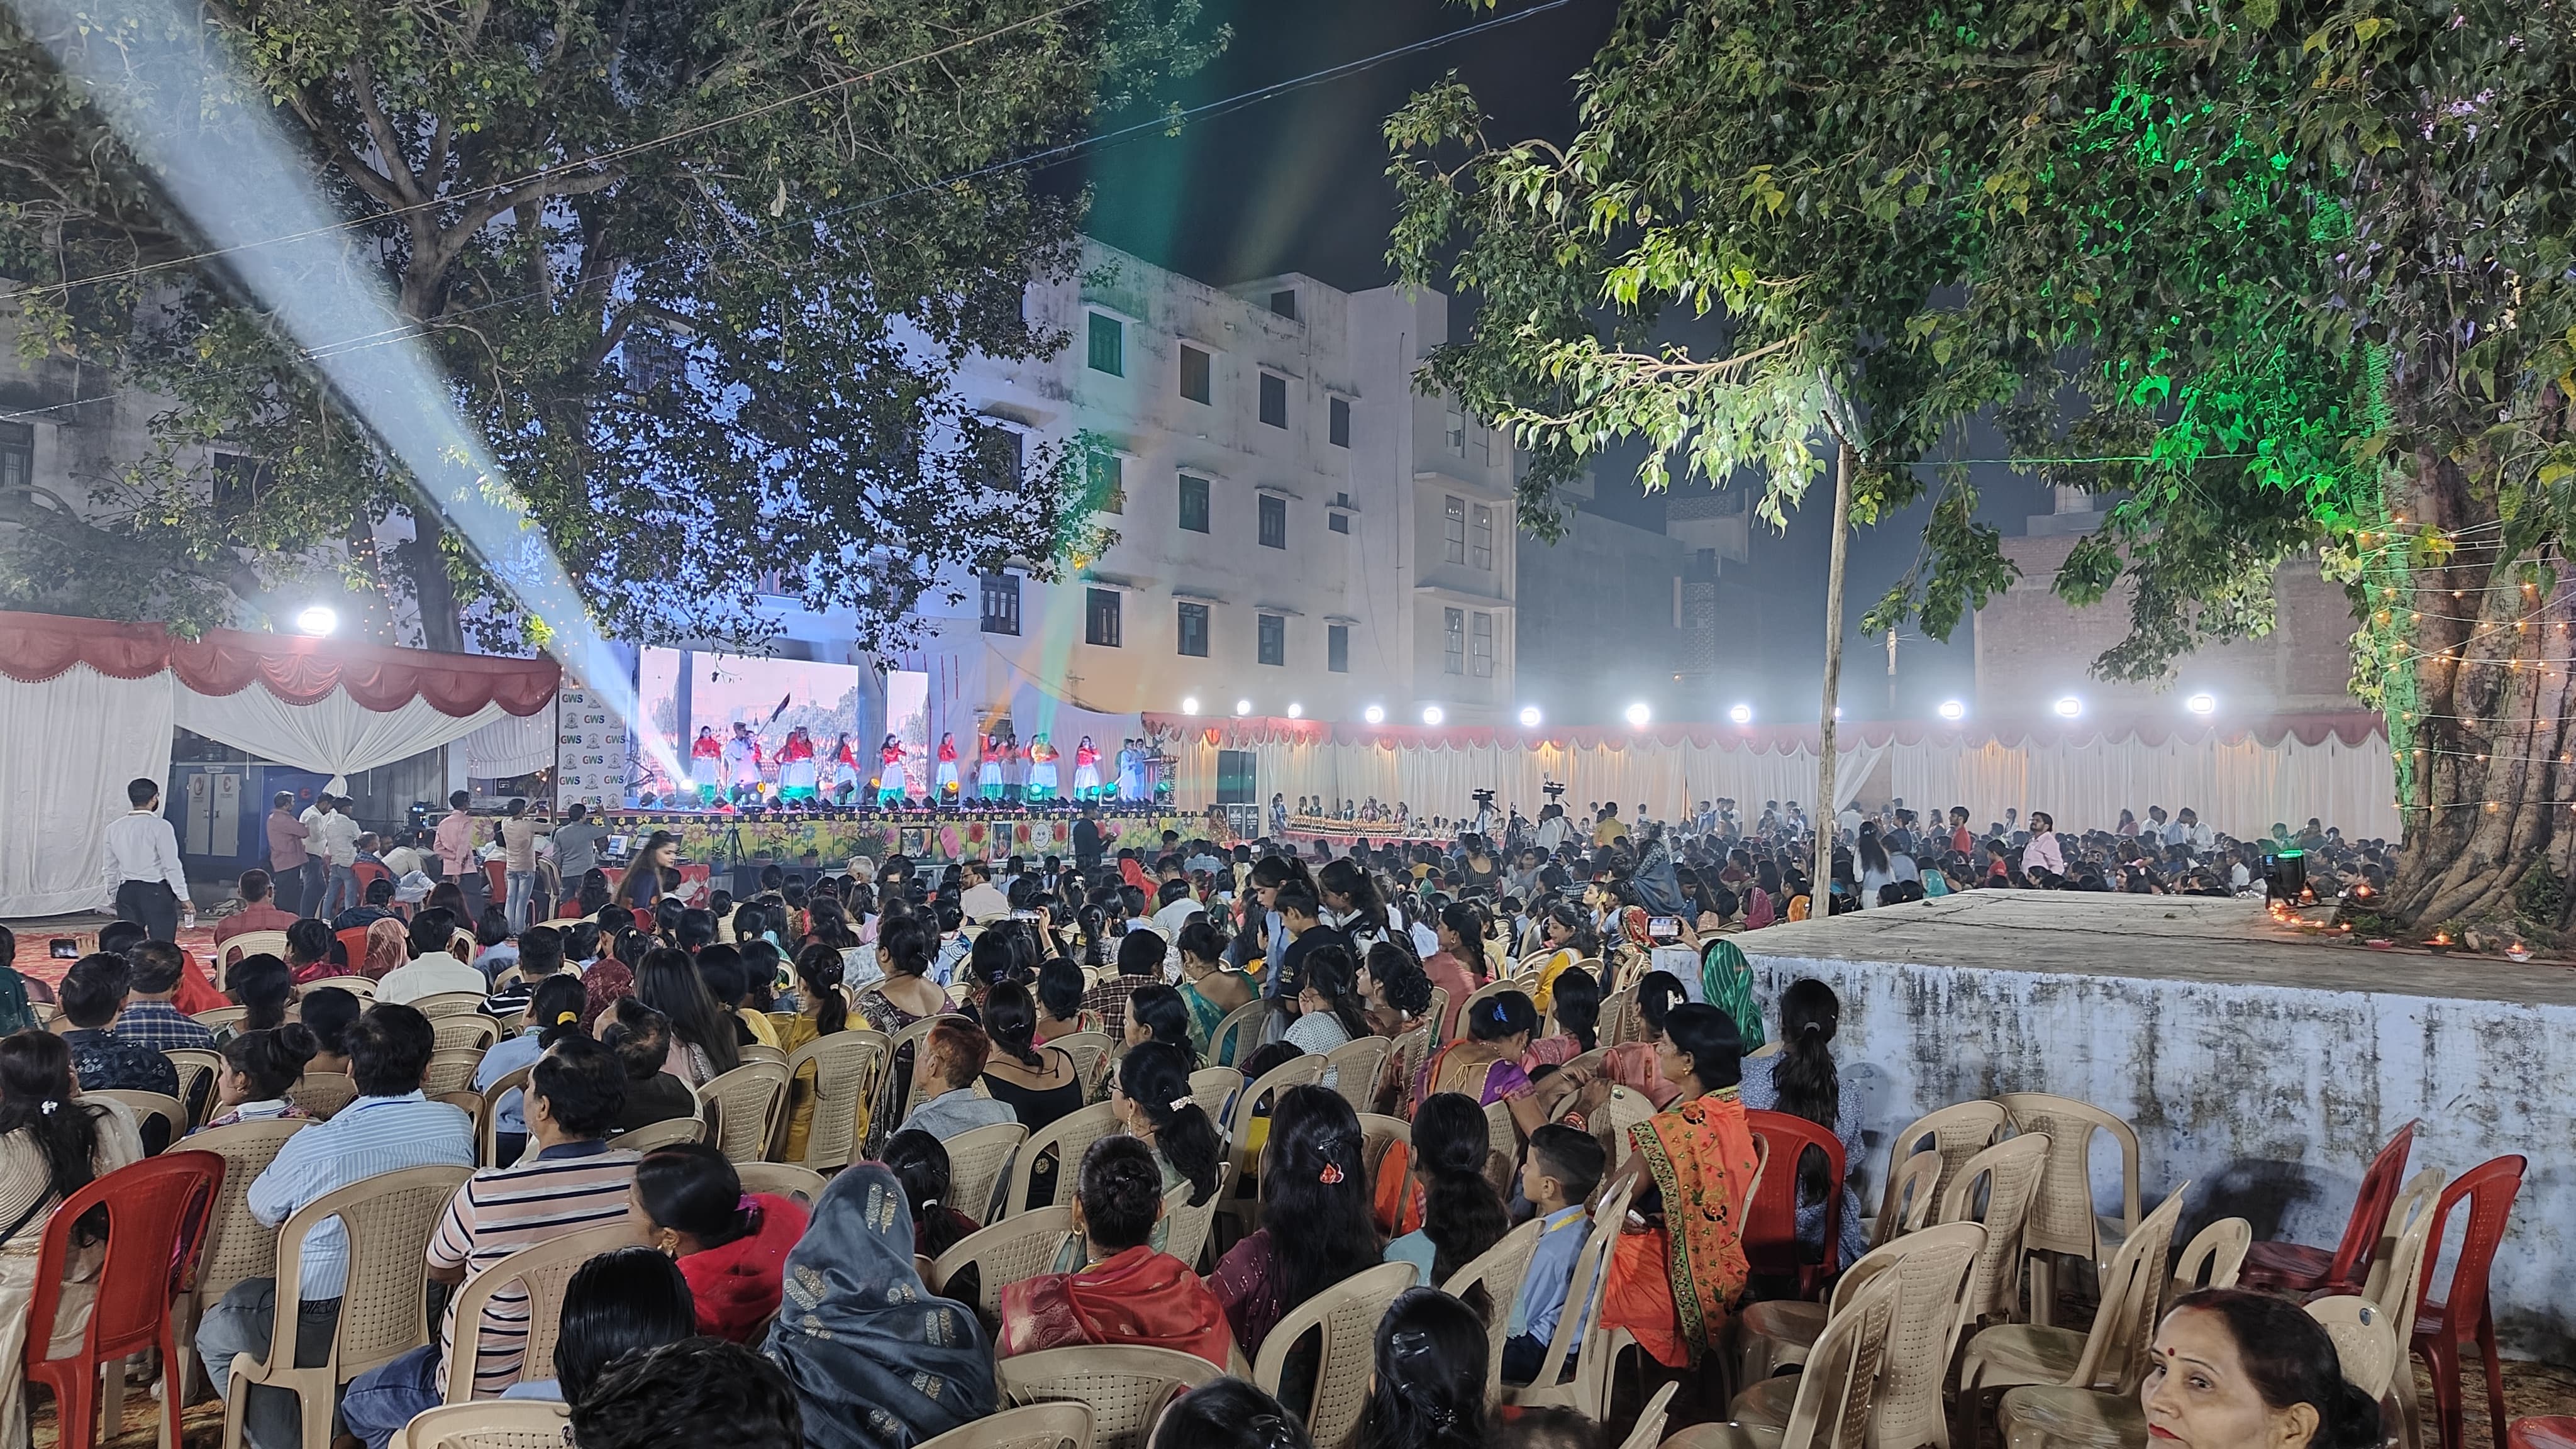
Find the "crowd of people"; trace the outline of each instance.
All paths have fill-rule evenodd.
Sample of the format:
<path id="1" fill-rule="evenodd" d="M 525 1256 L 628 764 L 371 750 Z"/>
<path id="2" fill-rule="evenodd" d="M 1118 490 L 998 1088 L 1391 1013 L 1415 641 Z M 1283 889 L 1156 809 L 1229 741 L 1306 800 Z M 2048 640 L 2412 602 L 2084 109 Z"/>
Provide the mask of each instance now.
<path id="1" fill-rule="evenodd" d="M 515 1250 L 593 1225 L 627 1224 L 637 1246 L 587 1263 L 565 1292 L 554 1379 L 521 1381 L 529 1302 L 512 1291 L 350 1384 L 338 1414 L 351 1439 L 381 1449 L 441 1396 L 450 1356 L 469 1352 L 482 1389 L 564 1401 L 581 1449 L 700 1444 L 895 1449 L 995 1411 L 997 1358 L 1076 1344 L 1139 1343 L 1241 1364 L 1297 1306 L 1377 1263 L 1410 1264 L 1417 1284 L 1387 1312 L 1359 1442 L 1377 1449 L 1601 1443 L 1601 1428 L 1568 1411 L 1486 1411 L 1487 1325 L 1502 1314 L 1501 1378 L 1522 1384 L 1541 1371 L 1594 1210 L 1615 1193 L 1631 1202 L 1600 1315 L 1688 1382 L 1756 1282 L 1737 1235 L 1755 1164 L 1748 1109 L 1800 1115 L 1861 1152 L 1859 1117 L 1833 1055 L 1841 1002 L 1817 980 L 1760 1001 L 1735 933 L 1813 914 L 1812 837 L 1794 802 L 1745 828 L 1724 800 L 1670 825 L 1600 804 L 1580 829 L 1557 807 L 1488 835 L 1330 849 L 1164 837 L 1161 847 L 958 863 L 855 859 L 829 875 L 766 867 L 743 896 L 677 897 L 675 842 L 656 835 L 621 878 L 591 863 L 541 921 L 537 894 L 474 906 L 457 880 L 437 880 L 415 900 L 328 889 L 300 913 L 266 870 L 245 874 L 216 934 L 282 928 L 287 949 L 232 960 L 216 999 L 245 1009 L 218 1031 L 188 1015 L 201 968 L 143 922 L 118 922 L 49 994 L 8 971 L 18 943 L 1 933 L 0 1102 L 0 1364 L 12 1365 L 0 1430 L 24 1436 L 25 1394 L 16 1380 L 35 1254 L 51 1204 L 160 1146 L 102 1087 L 176 1094 L 171 1048 L 221 1052 L 200 1127 L 310 1117 L 249 1188 L 250 1213 L 274 1227 L 326 1194 L 410 1166 L 473 1168 L 436 1227 L 421 1271 L 463 1285 Z M 2040 812 L 1970 831 L 1964 809 L 1927 824 L 1899 804 L 1842 818 L 1828 910 L 1982 887 L 2243 890 L 2262 853 L 2297 846 L 2364 880 L 2386 865 L 2385 848 L 2319 828 L 2249 843 L 2211 836 L 2188 810 L 2075 837 Z M 784 1050 L 855 1028 L 894 1032 L 939 1017 L 902 1063 L 919 1103 L 861 1124 L 863 1155 L 810 1204 L 750 1191 L 722 1152 L 694 1144 L 622 1151 L 621 1134 L 696 1111 L 694 1092 L 759 1045 Z M 2193 1364 L 2189 1393 L 2151 1375 L 2145 1403 L 2161 1427 L 2206 1449 L 2251 1442 L 2219 1410 L 2300 1429 L 2262 1443 L 2359 1449 L 2357 1412 L 2305 1331 L 2226 1295 L 2185 1300 L 2161 1331 L 2158 1360 Z M 930 1290 L 915 1268 L 974 1230 L 982 1204 L 955 1203 L 946 1142 L 995 1122 L 1042 1130 L 1098 1098 L 1121 1127 L 1070 1163 L 1075 1230 L 1050 1272 L 1004 1288 L 998 1322 Z M 1440 1047 L 1367 1088 L 1367 1106 L 1410 1119 L 1411 1137 L 1372 1170 L 1351 1094 L 1335 1085 L 1283 1090 L 1257 1120 L 1259 1181 L 1242 1234 L 1196 1264 L 1165 1253 L 1167 1193 L 1215 1194 L 1228 1148 L 1189 1080 L 1208 1064 L 1260 1075 L 1366 1036 L 1403 1037 L 1433 1022 Z M 467 990 L 508 1030 L 479 1065 L 476 1088 L 530 1071 L 497 1108 L 495 1160 L 480 1163 L 467 1114 L 421 1094 L 434 1032 L 414 1001 Z M 264 1277 L 208 1306 L 195 1341 L 216 1393 L 238 1393 L 257 1449 L 299 1449 L 292 1395 L 230 1380 L 235 1353 L 265 1353 L 284 1302 Z M 1299 1413 L 1246 1382 L 1222 1379 L 1179 1400 L 1153 1434 L 1154 1446 L 1303 1446 Z M 348 1245 L 327 1226 L 307 1241 L 293 1295 L 299 1362 L 322 1362 L 341 1314 Z M 1527 1276 L 1509 1303 L 1451 1298 L 1439 1286 L 1523 1221 L 1539 1223 Z M 1801 1172 L 1799 1233 L 1848 1263 L 1862 1249 L 1858 1198 Z M 1102 1031 L 1121 1049 L 1095 1090 L 1062 1039 Z M 799 1156 L 817 1095 L 810 1070 L 791 1087 L 786 1154 Z M 1604 1108 L 1614 1085 L 1642 1094 L 1655 1111 L 1621 1135 Z M 1636 1032 L 1603 1050 L 1604 1002 L 1632 989 Z M 1218 1029 L 1257 1001 L 1257 1031 Z M 368 977 L 371 1001 L 327 982 Z"/>

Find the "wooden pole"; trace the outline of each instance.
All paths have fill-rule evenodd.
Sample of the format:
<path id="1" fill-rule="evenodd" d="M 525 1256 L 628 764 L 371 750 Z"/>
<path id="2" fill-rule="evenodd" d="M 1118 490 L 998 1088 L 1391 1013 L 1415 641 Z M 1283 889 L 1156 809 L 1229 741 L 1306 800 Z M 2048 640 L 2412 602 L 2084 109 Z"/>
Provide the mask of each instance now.
<path id="1" fill-rule="evenodd" d="M 1831 869 L 1837 836 L 1834 804 L 1836 767 L 1838 686 L 1843 644 L 1843 599 L 1852 481 L 1858 459 L 1849 440 L 1838 438 L 1826 609 L 1826 633 L 1820 731 L 1819 786 L 1813 819 L 1815 827 L 1814 863 L 1811 881 L 1811 918 L 1824 919 L 1830 912 Z"/>

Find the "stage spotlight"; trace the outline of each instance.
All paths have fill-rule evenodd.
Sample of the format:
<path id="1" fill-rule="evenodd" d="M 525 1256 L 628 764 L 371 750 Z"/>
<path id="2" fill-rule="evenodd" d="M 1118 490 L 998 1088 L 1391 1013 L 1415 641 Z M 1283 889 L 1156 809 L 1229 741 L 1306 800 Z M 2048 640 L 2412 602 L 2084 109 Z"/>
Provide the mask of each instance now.
<path id="1" fill-rule="evenodd" d="M 1377 704 L 1371 704 L 1364 709 L 1363 716 L 1365 722 L 1371 725 L 1383 724 L 1385 717 L 1385 710 Z"/>
<path id="2" fill-rule="evenodd" d="M 1181 702 L 1181 712 L 1186 715 L 1196 715 L 1199 711 L 1199 702 L 1196 696 L 1187 696 Z"/>
<path id="3" fill-rule="evenodd" d="M 2191 695 L 2185 700 L 2185 706 L 2193 714 L 2205 717 L 2213 715 L 2218 703 L 2213 695 L 2206 692 L 2199 692 Z"/>
<path id="4" fill-rule="evenodd" d="M 2071 719 L 2081 716 L 2084 707 L 2081 699 L 2069 694 L 2056 700 L 2053 707 L 2055 713 L 2061 717 Z"/>
<path id="5" fill-rule="evenodd" d="M 1424 707 L 1421 714 L 1422 723 L 1427 726 L 1438 726 L 1446 716 L 1438 705 L 1429 705 Z"/>
<path id="6" fill-rule="evenodd" d="M 326 637 L 335 633 L 339 623 L 339 616 L 334 608 L 318 603 L 304 607 L 295 617 L 295 626 L 300 633 L 314 637 Z"/>
<path id="7" fill-rule="evenodd" d="M 1960 700 L 1944 700 L 1938 707 L 1937 712 L 1943 720 L 1955 723 L 1963 720 L 1967 708 Z"/>
<path id="8" fill-rule="evenodd" d="M 1234 713 L 1238 716 L 1248 716 L 1252 711 L 1251 702 L 1247 699 L 1239 699 L 1235 702 Z"/>
<path id="9" fill-rule="evenodd" d="M 1651 720 L 1651 710 L 1648 704 L 1642 701 L 1630 703 L 1624 711 L 1624 717 L 1632 728 L 1642 728 Z"/>
<path id="10" fill-rule="evenodd" d="M 1730 708 L 1728 716 L 1732 722 L 1740 726 L 1750 724 L 1753 718 L 1753 710 L 1749 704 L 1739 703 Z"/>
<path id="11" fill-rule="evenodd" d="M 1294 719 L 1302 718 L 1302 704 L 1295 702 L 1290 702 L 1286 709 L 1287 717 Z"/>
<path id="12" fill-rule="evenodd" d="M 1536 729 L 1542 722 L 1542 712 L 1535 706 L 1525 706 L 1519 711 L 1518 718 L 1522 728 Z"/>

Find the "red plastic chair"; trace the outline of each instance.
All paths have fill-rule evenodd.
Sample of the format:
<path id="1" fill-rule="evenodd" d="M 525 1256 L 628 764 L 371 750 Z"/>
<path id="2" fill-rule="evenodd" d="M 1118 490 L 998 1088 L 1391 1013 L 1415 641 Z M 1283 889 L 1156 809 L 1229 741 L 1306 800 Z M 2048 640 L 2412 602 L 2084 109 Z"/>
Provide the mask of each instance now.
<path id="1" fill-rule="evenodd" d="M 2431 1375 L 2441 1449 L 2464 1449 L 2463 1411 L 2459 1344 L 2464 1335 L 2474 1334 L 2482 1357 L 2495 1444 L 2506 1443 L 2507 1425 L 2497 1344 L 2489 1299 L 2489 1271 L 2526 1167 L 2526 1158 L 2510 1154 L 2472 1168 L 2445 1187 L 2433 1211 L 2411 1340 L 2412 1351 L 2424 1359 Z M 2449 1211 L 2464 1197 L 2471 1203 L 2463 1241 L 2445 1300 L 2429 1296 Z"/>
<path id="2" fill-rule="evenodd" d="M 392 874 L 388 868 L 376 862 L 360 860 L 352 863 L 352 871 L 362 902 L 367 888 L 376 880 L 392 880 Z"/>
<path id="3" fill-rule="evenodd" d="M 354 927 L 334 933 L 344 955 L 348 974 L 364 975 L 367 961 L 367 944 L 371 927 Z"/>
<path id="4" fill-rule="evenodd" d="M 2576 1416 L 2548 1416 L 2517 1419 L 2510 1425 L 2506 1440 L 2508 1449 L 2576 1449 Z"/>
<path id="5" fill-rule="evenodd" d="M 177 1359 L 171 1304 L 178 1287 L 192 1278 L 227 1165 L 220 1154 L 191 1150 L 165 1153 L 107 1174 L 66 1198 L 49 1219 L 41 1243 L 23 1365 L 27 1381 L 51 1389 L 57 1402 L 61 1449 L 91 1449 L 97 1441 L 102 1369 L 146 1349 L 158 1349 L 164 1370 L 162 1444 L 180 1443 L 180 1394 L 165 1372 Z M 86 1212 L 104 1205 L 109 1223 L 96 1298 L 76 1349 L 63 1357 L 47 1357 L 60 1303 L 74 1225 Z"/>
<path id="6" fill-rule="evenodd" d="M 1842 1143 L 1830 1130 L 1800 1117 L 1775 1111 L 1747 1110 L 1745 1119 L 1758 1145 L 1766 1149 L 1766 1164 L 1748 1209 L 1740 1238 L 1751 1275 L 1796 1278 L 1800 1295 L 1813 1300 L 1840 1269 L 1837 1260 L 1846 1162 Z M 1798 1163 L 1810 1147 L 1825 1156 L 1828 1178 L 1822 1261 L 1809 1261 L 1797 1237 Z"/>
<path id="7" fill-rule="evenodd" d="M 507 890 L 506 879 L 507 867 L 504 861 L 495 859 L 484 862 L 482 867 L 488 883 L 485 903 L 491 905 L 505 904 Z M 475 923 L 470 921 L 462 923 L 469 931 L 473 929 Z"/>
<path id="8" fill-rule="evenodd" d="M 2385 1221 L 2401 1186 L 2418 1122 L 2410 1119 L 2378 1152 L 2365 1173 L 2343 1236 L 2331 1255 L 2320 1248 L 2282 1241 L 2255 1242 L 2249 1248 L 2236 1286 L 2286 1295 L 2323 1293 L 2359 1294 L 2368 1275 Z"/>

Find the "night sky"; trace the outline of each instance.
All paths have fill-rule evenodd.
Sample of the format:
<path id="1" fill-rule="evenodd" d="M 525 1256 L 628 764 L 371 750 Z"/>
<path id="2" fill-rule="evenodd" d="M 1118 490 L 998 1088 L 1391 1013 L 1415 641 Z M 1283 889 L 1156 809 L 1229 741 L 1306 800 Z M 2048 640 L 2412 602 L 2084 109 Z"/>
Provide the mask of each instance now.
<path id="1" fill-rule="evenodd" d="M 1349 291 L 1391 282 L 1384 254 L 1395 205 L 1380 124 L 1411 93 L 1455 69 L 1484 103 L 1496 138 L 1568 137 L 1574 125 L 1573 77 L 1607 34 L 1616 8 L 1612 0 L 1571 0 L 1551 6 L 1505 0 L 1494 10 L 1431 0 L 1209 0 L 1209 19 L 1234 26 L 1228 52 L 1162 98 L 1188 108 L 1522 12 L 1531 17 L 1194 124 L 1173 138 L 1157 130 L 1088 153 L 1047 177 L 1049 185 L 1092 187 L 1091 235 L 1176 271 L 1220 284 L 1287 271 L 1302 272 Z M 1767 605 L 1759 621 L 1721 621 L 1739 637 L 1748 624 L 1759 639 L 1751 678 L 1725 680 L 1697 717 L 1715 719 L 1733 699 L 1751 699 L 1765 719 L 1814 717 L 1821 673 L 1829 481 L 1780 536 L 1757 531 L 1747 572 Z M 1926 717 L 1941 698 L 1970 696 L 1974 676 L 1968 624 L 1946 646 L 1901 634 L 1896 713 Z M 1849 627 L 1915 558 L 1927 509 L 1919 507 L 1854 535 L 1845 611 Z M 1663 527 L 1664 501 L 1637 487 L 1634 452 L 1604 457 L 1594 510 L 1652 530 Z M 1847 718 L 1887 714 L 1884 641 L 1854 636 L 1845 642 Z M 2043 487 L 1993 468 L 1979 468 L 1983 517 L 2010 535 L 2049 504 Z M 1101 117 L 1103 130 L 1140 118 Z"/>

